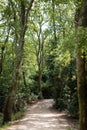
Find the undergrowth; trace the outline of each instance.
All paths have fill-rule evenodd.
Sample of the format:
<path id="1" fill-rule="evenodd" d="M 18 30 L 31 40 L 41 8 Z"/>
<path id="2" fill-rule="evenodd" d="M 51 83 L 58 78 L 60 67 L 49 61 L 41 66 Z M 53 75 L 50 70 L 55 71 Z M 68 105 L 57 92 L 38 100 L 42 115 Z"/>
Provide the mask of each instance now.
<path id="1" fill-rule="evenodd" d="M 23 111 L 20 111 L 14 114 L 13 117 L 13 121 L 16 120 L 21 119 L 24 115 L 25 110 L 21 110 Z"/>
<path id="2" fill-rule="evenodd" d="M 18 112 L 13 115 L 12 120 L 15 121 L 13 120 L 18 120 L 22 118 L 24 115 L 25 110 L 22 110 Z M 0 122 L 0 130 L 6 130 L 6 129 L 10 124 L 10 122 L 3 125 L 2 124 L 3 118 L 4 117 L 0 118 L 1 119 Z"/>

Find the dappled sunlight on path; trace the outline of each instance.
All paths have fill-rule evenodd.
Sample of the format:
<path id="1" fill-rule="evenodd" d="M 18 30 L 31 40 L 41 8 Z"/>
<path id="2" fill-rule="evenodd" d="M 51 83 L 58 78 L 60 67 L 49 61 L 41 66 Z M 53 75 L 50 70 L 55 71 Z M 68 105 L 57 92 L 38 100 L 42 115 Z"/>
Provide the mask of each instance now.
<path id="1" fill-rule="evenodd" d="M 51 100 L 43 100 L 35 104 L 28 108 L 27 112 L 26 112 L 24 117 L 21 120 L 13 122 L 14 123 L 5 130 L 73 130 L 71 129 L 71 126 L 68 121 L 65 117 L 66 117 L 66 114 L 64 113 L 59 113 L 52 109 L 53 104 L 53 100 L 49 99 Z M 76 129 L 72 129 L 74 130 L 78 130 Z"/>

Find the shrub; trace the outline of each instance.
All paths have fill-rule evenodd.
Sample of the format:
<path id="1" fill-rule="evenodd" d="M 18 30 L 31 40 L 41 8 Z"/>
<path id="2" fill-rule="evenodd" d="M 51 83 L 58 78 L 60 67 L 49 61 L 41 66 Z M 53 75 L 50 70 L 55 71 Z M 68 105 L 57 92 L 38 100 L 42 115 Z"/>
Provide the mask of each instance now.
<path id="1" fill-rule="evenodd" d="M 55 108 L 61 111 L 65 109 L 66 107 L 66 103 L 65 105 L 64 99 L 60 98 L 58 99 L 56 99 L 54 106 Z"/>
<path id="2" fill-rule="evenodd" d="M 78 113 L 79 115 L 78 110 L 79 112 L 78 103 L 77 93 L 74 93 L 73 96 L 72 100 L 67 104 L 67 109 L 70 115 L 75 118 L 78 118 Z"/>

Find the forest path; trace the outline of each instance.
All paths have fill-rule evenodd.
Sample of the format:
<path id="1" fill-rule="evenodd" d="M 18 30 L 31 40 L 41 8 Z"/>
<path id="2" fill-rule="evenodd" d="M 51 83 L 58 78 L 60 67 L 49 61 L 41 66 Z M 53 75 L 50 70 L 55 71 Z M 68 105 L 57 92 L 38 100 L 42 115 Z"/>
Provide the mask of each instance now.
<path id="1" fill-rule="evenodd" d="M 22 119 L 15 122 L 5 130 L 77 130 L 76 126 L 76 122 L 72 123 L 73 122 L 68 119 L 66 114 L 62 112 L 58 112 L 52 108 L 53 104 L 54 103 L 52 99 L 47 100 L 49 99 L 45 100 L 42 100 L 33 105 L 27 109 L 27 112 L 26 112 L 24 117 Z"/>

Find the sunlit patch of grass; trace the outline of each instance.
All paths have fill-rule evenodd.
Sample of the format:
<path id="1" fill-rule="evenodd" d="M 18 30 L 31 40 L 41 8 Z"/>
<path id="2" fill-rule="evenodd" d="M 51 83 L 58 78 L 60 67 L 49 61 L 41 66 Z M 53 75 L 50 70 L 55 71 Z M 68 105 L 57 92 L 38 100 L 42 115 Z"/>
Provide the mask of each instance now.
<path id="1" fill-rule="evenodd" d="M 24 116 L 24 112 L 26 111 L 23 110 L 21 111 L 20 111 L 16 113 L 13 115 L 13 119 L 11 120 L 16 120 L 20 119 Z M 2 124 L 3 117 L 0 121 L 0 130 L 6 130 L 6 129 L 10 124 L 11 126 L 11 122 L 7 123 L 3 125 Z"/>
<path id="2" fill-rule="evenodd" d="M 67 130 L 75 130 L 73 129 L 69 127 Z"/>
<path id="3" fill-rule="evenodd" d="M 17 120 L 22 118 L 24 116 L 24 112 L 26 111 L 22 110 L 24 111 L 20 111 L 14 114 L 13 116 L 13 120 Z"/>
<path id="4" fill-rule="evenodd" d="M 9 125 L 9 123 L 7 123 L 1 127 L 0 126 L 0 130 L 6 130 L 6 129 Z"/>

